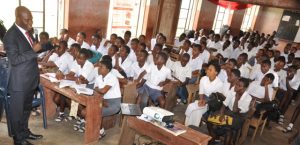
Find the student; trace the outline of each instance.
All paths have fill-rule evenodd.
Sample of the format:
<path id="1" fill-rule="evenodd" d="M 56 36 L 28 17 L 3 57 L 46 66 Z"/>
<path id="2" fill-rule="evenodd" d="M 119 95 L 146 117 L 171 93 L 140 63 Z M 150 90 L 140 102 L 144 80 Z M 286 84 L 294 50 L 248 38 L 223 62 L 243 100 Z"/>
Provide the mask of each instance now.
<path id="1" fill-rule="evenodd" d="M 284 69 L 286 62 L 284 57 L 283 56 L 279 56 L 281 57 L 277 58 L 275 63 L 274 66 L 273 71 L 274 69 L 274 71 L 278 76 L 279 84 L 283 78 L 284 80 L 286 76 L 286 70 L 284 70 Z"/>
<path id="2" fill-rule="evenodd" d="M 133 38 L 131 41 L 130 48 L 130 52 L 128 58 L 129 56 L 129 58 L 132 62 L 136 62 L 137 60 L 137 56 L 136 55 L 138 51 L 139 40 L 137 38 Z"/>
<path id="3" fill-rule="evenodd" d="M 179 37 L 178 39 L 175 39 L 174 44 L 175 49 L 178 50 L 179 50 L 179 49 L 183 44 L 185 41 L 184 41 L 186 37 L 186 34 L 184 33 L 182 33 Z"/>
<path id="4" fill-rule="evenodd" d="M 111 45 L 108 50 L 108 55 L 112 58 L 112 62 L 113 68 L 116 64 L 116 56 L 119 50 L 119 48 L 115 45 Z"/>
<path id="5" fill-rule="evenodd" d="M 90 48 L 90 50 L 95 51 L 99 51 L 100 47 L 100 42 L 101 44 L 100 37 L 98 34 L 94 34 L 91 39 L 92 39 L 92 44 Z"/>
<path id="6" fill-rule="evenodd" d="M 146 70 L 149 66 L 150 65 L 146 62 L 147 60 L 148 55 L 149 55 L 147 51 L 145 50 L 141 50 L 141 51 L 137 53 L 137 62 L 134 62 L 131 66 L 131 76 L 129 76 L 133 79 L 132 80 L 136 82 L 139 82 L 143 79 L 140 76 L 142 72 Z"/>
<path id="7" fill-rule="evenodd" d="M 249 42 L 247 46 L 247 49 L 243 49 L 243 53 L 245 53 L 249 56 L 247 57 L 250 58 L 254 57 L 257 52 L 257 48 L 255 47 L 255 43 L 253 42 Z"/>
<path id="8" fill-rule="evenodd" d="M 234 87 L 239 80 L 241 76 L 241 74 L 239 70 L 237 69 L 232 69 L 229 73 L 228 71 L 228 76 L 227 81 L 223 83 L 223 88 L 221 93 L 226 97 L 228 92 L 234 91 Z"/>
<path id="9" fill-rule="evenodd" d="M 240 71 L 241 72 L 241 76 L 245 78 L 249 78 L 250 76 L 250 71 L 251 67 L 247 64 L 249 63 L 245 63 L 248 61 L 248 55 L 245 53 L 243 53 L 239 55 L 237 59 L 237 67 Z"/>
<path id="10" fill-rule="evenodd" d="M 200 53 L 200 57 L 202 58 L 203 62 L 204 63 L 208 63 L 208 62 L 210 58 L 210 54 L 208 50 L 206 48 L 206 41 L 200 41 L 201 48 Z"/>
<path id="11" fill-rule="evenodd" d="M 250 79 L 255 81 L 259 81 L 260 82 L 263 78 L 265 74 L 272 73 L 274 76 L 273 87 L 276 88 L 278 87 L 279 82 L 279 78 L 277 74 L 271 69 L 271 64 L 270 60 L 266 60 L 262 61 L 261 65 L 260 70 L 255 71 L 251 71 L 254 73 L 250 74 Z"/>
<path id="12" fill-rule="evenodd" d="M 121 37 L 117 37 L 115 43 L 115 44 L 118 48 L 119 49 L 124 45 L 126 45 L 125 40 Z"/>
<path id="13" fill-rule="evenodd" d="M 109 40 L 105 40 L 103 47 L 101 50 L 101 51 L 105 51 L 103 53 L 103 55 L 108 55 L 106 54 L 105 53 L 107 49 L 108 52 L 108 48 L 112 45 L 114 45 L 117 38 L 118 37 L 117 34 L 114 33 L 110 35 L 110 39 Z M 105 50 L 102 50 L 103 49 Z"/>
<path id="14" fill-rule="evenodd" d="M 229 40 L 226 40 L 223 44 L 222 49 L 220 49 L 216 52 L 219 54 L 223 56 L 223 58 L 228 59 L 231 53 L 231 49 L 230 51 L 229 47 L 231 43 Z"/>
<path id="15" fill-rule="evenodd" d="M 300 84 L 300 78 L 298 74 L 297 73 L 297 67 L 294 65 L 293 65 L 289 67 L 286 73 L 284 78 L 280 80 L 279 88 L 277 92 L 276 97 L 280 102 L 279 107 L 281 111 L 281 113 L 280 118 L 278 122 L 279 124 L 283 124 L 284 116 L 284 115 L 288 108 L 291 102 L 293 94 L 297 92 L 296 91 L 298 88 Z"/>
<path id="16" fill-rule="evenodd" d="M 151 50 L 149 51 L 153 50 L 153 49 L 159 40 L 161 36 L 162 38 L 163 34 L 162 33 L 158 33 L 155 38 L 152 38 L 151 41 Z"/>
<path id="17" fill-rule="evenodd" d="M 281 56 L 284 56 L 287 61 L 288 59 L 288 55 L 290 52 L 292 45 L 291 43 L 287 43 L 285 47 L 284 48 L 283 53 L 282 51 Z"/>
<path id="18" fill-rule="evenodd" d="M 124 46 L 121 46 L 119 55 L 116 56 L 116 65 L 113 67 L 116 69 L 126 78 L 128 78 L 130 75 L 131 70 L 130 69 L 133 62 L 134 61 L 130 60 L 129 56 L 130 52 L 130 48 L 126 45 L 122 45 Z"/>
<path id="19" fill-rule="evenodd" d="M 166 48 L 166 45 L 165 44 L 167 40 L 166 36 L 163 35 L 160 37 L 159 38 L 157 41 L 157 43 L 163 45 L 163 48 Z"/>
<path id="20" fill-rule="evenodd" d="M 188 106 L 185 113 L 186 117 L 185 124 L 186 126 L 190 125 L 199 126 L 201 119 L 203 114 L 207 112 L 208 109 L 206 103 L 209 99 L 209 97 L 212 93 L 221 92 L 222 90 L 223 84 L 222 82 L 217 76 L 220 71 L 220 66 L 215 62 L 210 62 L 206 71 L 206 76 L 202 77 L 200 81 L 199 88 L 199 99 L 192 103 L 188 105 Z"/>
<path id="21" fill-rule="evenodd" d="M 89 61 L 93 64 L 97 64 L 95 63 L 99 62 L 100 58 L 101 60 L 102 54 L 100 52 L 87 49 L 85 50 L 87 50 L 89 55 L 88 56 L 88 61 Z M 85 49 L 84 47 L 83 49 Z"/>
<path id="22" fill-rule="evenodd" d="M 151 64 L 154 63 L 155 63 L 155 58 L 157 58 L 157 54 L 161 52 L 163 48 L 163 45 L 161 44 L 155 44 L 155 45 L 152 51 L 151 50 L 151 54 L 149 51 L 149 57 L 148 55 L 147 63 Z"/>
<path id="23" fill-rule="evenodd" d="M 194 44 L 193 47 L 192 52 L 192 56 L 189 63 L 192 73 L 192 77 L 189 82 L 190 84 L 194 84 L 197 80 L 197 79 L 199 76 L 200 70 L 202 69 L 203 59 L 202 59 L 200 54 L 202 50 L 201 45 L 197 44 Z"/>
<path id="24" fill-rule="evenodd" d="M 221 69 L 219 75 L 218 73 L 218 78 L 224 83 L 228 81 L 228 77 L 232 70 L 236 68 L 237 63 L 235 59 L 229 59 L 228 62 L 221 66 Z"/>
<path id="25" fill-rule="evenodd" d="M 138 44 L 137 52 L 139 52 L 143 50 L 146 50 L 148 53 L 148 49 L 145 43 L 141 42 Z"/>
<path id="26" fill-rule="evenodd" d="M 39 39 L 41 44 L 45 44 L 49 42 L 49 34 L 46 32 L 41 32 L 39 35 Z M 38 54 L 38 59 L 41 60 L 44 58 L 49 51 L 46 51 Z"/>
<path id="27" fill-rule="evenodd" d="M 249 94 L 253 97 L 256 102 L 260 103 L 265 102 L 269 102 L 273 100 L 273 91 L 272 84 L 274 80 L 275 77 L 274 76 L 272 73 L 269 73 L 265 75 L 261 81 L 255 81 L 251 83 L 248 90 Z"/>
<path id="28" fill-rule="evenodd" d="M 237 58 L 242 52 L 241 48 L 238 46 L 240 45 L 240 41 L 238 40 L 234 40 L 231 48 L 230 48 L 232 51 L 230 56 L 228 57 L 231 58 L 237 59 Z"/>
<path id="29" fill-rule="evenodd" d="M 148 98 L 149 96 L 154 103 L 155 105 L 158 101 L 158 103 L 161 108 L 165 108 L 165 100 L 161 91 L 162 91 L 163 86 L 169 82 L 172 78 L 171 75 L 171 71 L 169 68 L 165 67 L 165 64 L 167 60 L 167 56 L 164 52 L 159 52 L 156 56 L 156 61 L 149 66 L 143 73 L 142 77 L 146 74 L 145 78 L 147 79 L 143 79 L 137 86 L 138 91 L 137 104 L 140 104 L 142 109 L 147 106 Z"/>
<path id="30" fill-rule="evenodd" d="M 225 143 L 223 144 L 227 145 L 231 144 L 233 137 L 235 137 L 236 136 L 232 134 L 242 128 L 243 125 L 247 115 L 252 98 L 251 97 L 246 90 L 248 89 L 249 84 L 248 80 L 244 78 L 240 78 L 236 84 L 233 91 L 227 94 L 227 96 L 220 110 L 220 121 L 224 121 L 225 117 L 225 115 L 231 116 L 233 119 L 233 124 L 230 126 L 221 126 L 217 129 L 220 130 L 226 130 L 225 135 L 226 133 Z M 213 137 L 213 140 L 217 138 L 216 134 L 214 132 L 212 126 L 214 126 L 210 123 L 208 123 L 207 126 L 211 136 Z"/>
<path id="31" fill-rule="evenodd" d="M 94 79 L 92 75 L 90 75 L 94 69 L 94 67 L 92 63 L 87 60 L 88 58 L 88 51 L 84 49 L 81 49 L 79 53 L 76 57 L 76 61 L 72 64 L 70 71 L 70 73 L 69 73 L 65 76 L 67 80 L 72 80 L 77 82 L 75 83 L 82 84 L 87 84 L 93 80 Z"/>
<path id="32" fill-rule="evenodd" d="M 222 44 L 220 40 L 220 35 L 219 34 L 215 34 L 213 40 L 215 41 L 209 41 L 211 42 L 207 44 L 207 46 L 209 49 L 213 49 L 217 51 L 218 50 L 222 49 Z"/>
<path id="33" fill-rule="evenodd" d="M 192 71 L 190 67 L 191 66 L 186 63 L 188 63 L 190 59 L 190 55 L 188 53 L 184 53 L 186 54 L 183 54 L 181 59 L 178 61 L 174 62 L 172 66 L 171 67 L 172 72 L 172 76 L 176 82 L 178 87 L 177 86 L 176 94 L 177 94 L 179 98 L 177 101 L 178 103 L 182 102 L 180 103 L 186 104 L 187 103 L 187 99 L 188 93 L 186 87 L 187 83 L 188 85 L 189 80 L 191 77 Z"/>
<path id="34" fill-rule="evenodd" d="M 84 32 L 79 32 L 77 35 L 76 39 L 76 43 L 80 44 L 81 45 L 81 49 L 82 48 L 90 49 L 90 45 L 85 41 L 87 36 L 86 37 L 86 33 Z"/>
<path id="35" fill-rule="evenodd" d="M 68 48 L 70 48 L 72 44 L 76 43 L 76 41 L 69 36 L 68 31 L 68 30 L 64 28 L 65 29 L 61 29 L 60 32 L 60 36 L 59 40 L 62 41 L 67 41 L 68 44 Z"/>
<path id="36" fill-rule="evenodd" d="M 188 53 L 191 57 L 192 55 L 192 51 L 193 51 L 191 47 L 191 42 L 189 40 L 185 40 L 183 44 L 180 48 L 179 54 L 181 57 L 184 53 Z"/>
<path id="37" fill-rule="evenodd" d="M 131 39 L 130 41 L 131 35 L 131 31 L 125 31 L 124 35 L 124 39 L 125 43 L 123 44 L 126 44 L 129 48 L 131 45 Z"/>

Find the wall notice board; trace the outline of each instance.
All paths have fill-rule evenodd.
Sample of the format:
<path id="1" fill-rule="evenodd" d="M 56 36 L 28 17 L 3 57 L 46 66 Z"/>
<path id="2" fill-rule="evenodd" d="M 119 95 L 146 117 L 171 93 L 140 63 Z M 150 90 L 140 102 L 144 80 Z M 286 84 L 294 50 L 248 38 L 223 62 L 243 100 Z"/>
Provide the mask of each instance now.
<path id="1" fill-rule="evenodd" d="M 281 39 L 292 41 L 294 41 L 298 31 L 300 24 L 300 12 L 284 10 L 277 32 L 277 37 Z"/>

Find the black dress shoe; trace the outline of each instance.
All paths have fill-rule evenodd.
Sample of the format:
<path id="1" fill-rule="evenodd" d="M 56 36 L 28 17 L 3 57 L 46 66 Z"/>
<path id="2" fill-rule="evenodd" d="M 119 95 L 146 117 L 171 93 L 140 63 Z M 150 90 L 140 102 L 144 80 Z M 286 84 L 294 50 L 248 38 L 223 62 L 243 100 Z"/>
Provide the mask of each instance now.
<path id="1" fill-rule="evenodd" d="M 36 140 L 41 139 L 44 137 L 42 135 L 38 135 L 31 133 L 25 138 L 27 139 Z"/>
<path id="2" fill-rule="evenodd" d="M 14 142 L 14 145 L 34 145 L 26 140 L 24 140 L 20 142 Z"/>

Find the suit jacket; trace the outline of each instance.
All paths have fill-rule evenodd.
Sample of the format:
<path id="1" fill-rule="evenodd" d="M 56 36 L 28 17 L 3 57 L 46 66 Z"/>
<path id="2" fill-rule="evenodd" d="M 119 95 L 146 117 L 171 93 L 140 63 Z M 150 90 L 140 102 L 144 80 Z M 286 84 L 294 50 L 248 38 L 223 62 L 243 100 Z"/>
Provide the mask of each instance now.
<path id="1" fill-rule="evenodd" d="M 30 91 L 37 88 L 39 81 L 39 70 L 37 60 L 37 55 L 33 50 L 30 44 L 22 33 L 15 24 L 9 29 L 4 37 L 4 47 L 6 51 L 8 59 L 9 67 L 8 66 L 9 71 L 8 78 L 9 76 L 8 83 L 8 92 L 15 91 Z"/>

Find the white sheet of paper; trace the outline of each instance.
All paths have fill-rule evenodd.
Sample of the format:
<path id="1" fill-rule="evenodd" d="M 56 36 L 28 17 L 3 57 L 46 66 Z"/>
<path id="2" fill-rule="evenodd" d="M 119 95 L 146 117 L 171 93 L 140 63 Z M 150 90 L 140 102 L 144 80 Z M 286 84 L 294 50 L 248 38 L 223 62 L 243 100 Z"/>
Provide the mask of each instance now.
<path id="1" fill-rule="evenodd" d="M 282 17 L 282 21 L 287 21 L 287 23 L 290 19 L 290 16 L 286 15 Z"/>
<path id="2" fill-rule="evenodd" d="M 70 111 L 69 116 L 77 117 L 75 116 L 77 116 L 78 106 L 80 104 L 72 100 L 71 103 Z"/>

